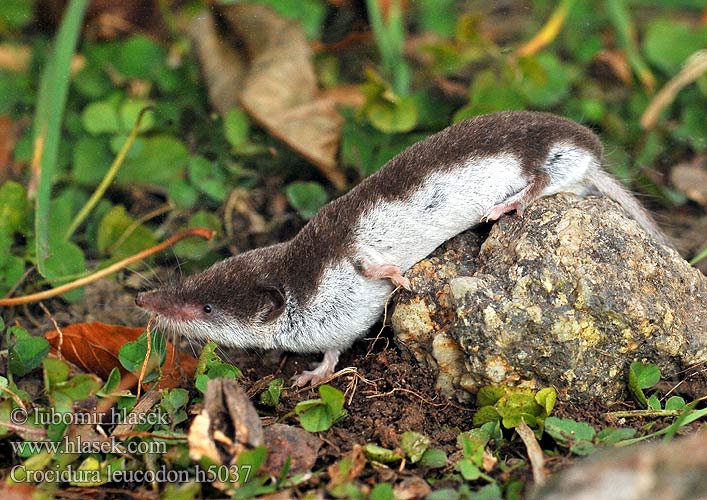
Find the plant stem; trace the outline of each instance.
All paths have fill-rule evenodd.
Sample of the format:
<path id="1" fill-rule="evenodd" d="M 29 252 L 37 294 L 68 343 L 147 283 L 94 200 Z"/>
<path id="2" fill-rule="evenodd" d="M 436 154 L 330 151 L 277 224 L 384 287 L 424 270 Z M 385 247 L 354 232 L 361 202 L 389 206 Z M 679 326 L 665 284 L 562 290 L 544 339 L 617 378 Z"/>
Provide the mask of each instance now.
<path id="1" fill-rule="evenodd" d="M 36 186 L 36 190 L 30 189 L 36 200 L 35 219 L 36 250 L 37 264 L 40 274 L 45 275 L 45 262 L 51 254 L 49 237 L 50 207 L 51 192 L 61 136 L 61 129 L 70 80 L 70 65 L 80 34 L 84 15 L 89 0 L 72 0 L 64 12 L 64 16 L 48 60 L 42 73 L 33 126 L 34 155 L 32 163 L 32 180 L 30 186 Z"/>
<path id="2" fill-rule="evenodd" d="M 517 55 L 520 57 L 532 56 L 556 39 L 562 28 L 569 13 L 577 0 L 561 0 L 559 4 L 555 9 L 546 23 L 534 37 L 523 45 L 517 51 Z"/>
<path id="3" fill-rule="evenodd" d="M 157 253 L 167 248 L 181 240 L 187 237 L 194 236 L 198 236 L 208 240 L 212 238 L 214 233 L 212 230 L 200 227 L 196 227 L 182 232 L 175 235 L 161 243 L 117 262 L 103 269 L 67 284 L 37 293 L 19 297 L 0 299 L 0 306 L 13 306 L 31 303 L 54 297 L 94 282 L 101 278 Z"/>
<path id="4" fill-rule="evenodd" d="M 64 240 L 69 240 L 99 202 L 112 182 L 115 178 L 136 138 L 139 132 L 139 128 L 142 120 L 146 112 L 152 108 L 150 105 L 141 110 L 135 124 L 121 149 L 100 183 L 89 199 L 76 216 L 67 230 L 64 236 Z"/>
<path id="5" fill-rule="evenodd" d="M 606 8 L 610 19 L 616 30 L 620 44 L 623 46 L 629 63 L 646 89 L 651 92 L 655 89 L 656 83 L 655 78 L 648 66 L 643 60 L 640 54 L 636 37 L 636 29 L 631 19 L 627 8 L 623 0 L 605 0 Z"/>
<path id="6" fill-rule="evenodd" d="M 386 78 L 392 80 L 391 84 L 396 95 L 408 95 L 410 83 L 410 71 L 403 55 L 405 36 L 403 13 L 400 0 L 389 0 L 388 5 L 388 10 L 385 14 L 385 20 L 381 7 L 381 0 L 366 0 L 369 19 L 381 57 L 381 61 Z"/>

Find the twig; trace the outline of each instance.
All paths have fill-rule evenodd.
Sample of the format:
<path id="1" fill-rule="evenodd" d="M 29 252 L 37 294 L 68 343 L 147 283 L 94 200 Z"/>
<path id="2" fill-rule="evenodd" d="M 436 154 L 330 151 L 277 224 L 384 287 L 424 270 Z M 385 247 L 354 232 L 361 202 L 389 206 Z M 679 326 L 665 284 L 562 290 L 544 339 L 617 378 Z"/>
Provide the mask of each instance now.
<path id="1" fill-rule="evenodd" d="M 4 421 L 0 420 L 0 426 L 5 427 L 15 432 L 27 434 L 32 437 L 39 440 L 46 438 L 47 435 L 45 430 L 41 428 L 16 424 L 12 422 Z"/>
<path id="2" fill-rule="evenodd" d="M 63 342 L 64 338 L 63 333 L 57 322 L 51 313 L 45 305 L 41 301 L 39 304 L 42 309 L 49 318 L 51 322 L 52 322 L 54 326 L 56 331 L 58 332 L 59 338 L 58 346 L 56 350 L 56 354 L 59 359 L 63 359 L 62 354 L 62 350 Z"/>
<path id="3" fill-rule="evenodd" d="M 36 266 L 32 265 L 26 269 L 26 270 L 20 278 L 10 289 L 5 295 L 5 297 L 11 297 L 14 293 L 21 285 L 34 270 Z"/>
<path id="4" fill-rule="evenodd" d="M 151 211 L 132 222 L 115 242 L 111 246 L 106 249 L 106 253 L 110 255 L 125 242 L 132 233 L 145 222 L 169 211 L 173 208 L 169 203 L 167 203 Z"/>
<path id="5" fill-rule="evenodd" d="M 525 445 L 531 465 L 533 474 L 533 478 L 536 485 L 541 486 L 545 483 L 547 475 L 544 465 L 545 459 L 541 448 L 532 430 L 525 422 L 524 420 L 521 420 L 520 424 L 515 427 L 516 431 Z"/>
<path id="6" fill-rule="evenodd" d="M 25 406 L 20 397 L 7 387 L 3 386 L 0 386 L 0 392 L 3 392 L 9 395 L 17 405 L 21 408 L 26 412 L 27 410 Z"/>
<path id="7" fill-rule="evenodd" d="M 146 331 L 146 337 L 147 347 L 145 357 L 142 364 L 138 379 L 138 382 L 136 392 L 136 399 L 139 400 L 140 398 L 141 387 L 147 370 L 149 359 L 150 359 L 152 346 L 151 345 L 151 333 L 152 327 L 153 317 L 151 317 L 147 324 Z"/>
<path id="8" fill-rule="evenodd" d="M 213 237 L 214 231 L 200 227 L 192 228 L 177 234 L 165 241 L 148 249 L 144 250 L 111 265 L 94 273 L 61 286 L 48 290 L 24 296 L 11 298 L 6 298 L 0 299 L 0 306 L 13 306 L 31 303 L 57 296 L 77 288 L 87 285 L 130 265 L 162 251 L 187 237 L 196 236 L 209 240 Z"/>
<path id="9" fill-rule="evenodd" d="M 367 357 L 371 354 L 376 342 L 378 341 L 382 334 L 385 329 L 388 316 L 388 307 L 392 299 L 396 292 L 403 287 L 397 286 L 388 296 L 385 303 L 384 308 L 384 312 L 382 320 L 382 326 L 375 338 L 370 342 L 369 347 L 367 351 L 366 356 Z"/>
<path id="10" fill-rule="evenodd" d="M 681 71 L 661 88 L 642 115 L 640 122 L 643 128 L 649 130 L 655 126 L 658 120 L 661 111 L 667 106 L 672 103 L 679 92 L 686 86 L 694 82 L 707 71 L 707 50 L 701 50 L 691 55 L 686 61 L 684 66 Z"/>
<path id="11" fill-rule="evenodd" d="M 608 412 L 605 415 L 617 418 L 644 417 L 669 417 L 678 416 L 683 413 L 684 409 L 676 410 L 670 410 L 663 409 L 659 410 L 627 410 Z"/>
<path id="12" fill-rule="evenodd" d="M 619 43 L 626 52 L 627 59 L 630 65 L 648 92 L 653 92 L 656 82 L 655 78 L 650 69 L 642 57 L 639 48 L 637 40 L 636 29 L 630 17 L 628 9 L 625 4 L 624 0 L 606 0 L 605 4 L 608 15 L 617 32 Z"/>
<path id="13" fill-rule="evenodd" d="M 89 199 L 76 216 L 67 230 L 64 236 L 64 240 L 69 240 L 76 230 L 84 221 L 102 198 L 106 191 L 117 175 L 123 163 L 139 132 L 139 128 L 143 118 L 147 111 L 152 110 L 154 106 L 146 106 L 140 111 L 135 124 L 129 135 L 115 159 L 109 168 L 106 174 Z"/>
<path id="14" fill-rule="evenodd" d="M 562 0 L 546 23 L 534 37 L 516 50 L 517 57 L 525 57 L 533 55 L 552 42 L 558 35 L 563 26 L 567 16 L 572 8 L 576 0 Z"/>

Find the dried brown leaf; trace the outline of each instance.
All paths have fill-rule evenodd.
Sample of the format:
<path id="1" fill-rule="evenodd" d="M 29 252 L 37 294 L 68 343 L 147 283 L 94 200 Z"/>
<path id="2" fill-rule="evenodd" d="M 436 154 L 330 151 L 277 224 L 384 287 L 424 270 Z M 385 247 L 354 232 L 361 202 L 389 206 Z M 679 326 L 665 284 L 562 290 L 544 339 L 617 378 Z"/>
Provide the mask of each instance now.
<path id="1" fill-rule="evenodd" d="M 118 368 L 124 377 L 128 373 L 121 365 L 118 356 L 119 350 L 125 343 L 135 341 L 145 329 L 93 322 L 72 324 L 61 329 L 61 335 L 56 329 L 44 334 L 50 344 L 52 353 L 59 356 L 59 347 L 61 343 L 61 356 L 73 364 L 81 368 L 88 373 L 94 373 L 105 380 L 114 368 Z M 186 379 L 191 379 L 196 371 L 197 359 L 185 353 L 179 353 L 169 341 L 167 347 L 167 357 L 162 369 L 162 376 L 158 388 L 178 387 L 184 385 Z"/>
<path id="2" fill-rule="evenodd" d="M 275 477 L 282 469 L 287 459 L 290 458 L 290 472 L 296 474 L 305 473 L 311 470 L 316 461 L 318 452 L 322 444 L 321 438 L 300 428 L 278 423 L 264 428 L 264 438 L 269 451 L 266 464 L 267 472 Z"/>
<path id="3" fill-rule="evenodd" d="M 694 163 L 683 163 L 675 166 L 671 169 L 671 181 L 678 190 L 684 193 L 687 197 L 703 206 L 707 206 L 707 171 L 698 164 Z"/>
<path id="4" fill-rule="evenodd" d="M 219 22 L 208 12 L 194 20 L 191 32 L 200 59 L 212 102 L 220 114 L 224 115 L 239 102 L 255 121 L 317 167 L 333 185 L 342 190 L 346 185 L 345 175 L 338 169 L 336 158 L 343 120 L 337 110 L 337 103 L 360 104 L 363 98 L 356 87 L 347 87 L 337 95 L 323 95 L 318 92 L 310 45 L 299 25 L 280 16 L 266 6 L 240 3 L 217 8 Z M 227 27 L 226 31 L 218 30 L 221 23 Z"/>
<path id="5" fill-rule="evenodd" d="M 189 455 L 192 460 L 198 461 L 205 457 L 209 458 L 213 462 L 217 464 L 222 463 L 219 452 L 210 434 L 211 419 L 207 410 L 203 409 L 194 419 L 190 427 L 187 439 L 189 448 Z"/>

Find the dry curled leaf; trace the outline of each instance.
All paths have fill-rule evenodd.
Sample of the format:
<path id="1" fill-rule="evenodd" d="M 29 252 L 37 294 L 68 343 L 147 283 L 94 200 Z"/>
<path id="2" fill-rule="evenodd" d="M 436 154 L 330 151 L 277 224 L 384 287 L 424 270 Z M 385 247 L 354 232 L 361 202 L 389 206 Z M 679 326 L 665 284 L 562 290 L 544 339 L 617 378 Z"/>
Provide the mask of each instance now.
<path id="1" fill-rule="evenodd" d="M 322 445 L 321 439 L 315 435 L 299 427 L 276 423 L 264 428 L 264 438 L 269 451 L 266 464 L 266 469 L 271 474 L 276 476 L 283 467 L 289 457 L 290 463 L 290 471 L 295 474 L 309 472 L 315 464 L 319 450 Z"/>
<path id="2" fill-rule="evenodd" d="M 44 334 L 50 344 L 52 353 L 65 359 L 88 373 L 94 373 L 105 380 L 113 368 L 118 368 L 123 376 L 127 373 L 120 363 L 118 356 L 119 350 L 125 343 L 134 341 L 144 332 L 144 328 L 134 328 L 97 322 L 72 324 L 61 329 L 61 335 L 56 329 Z M 185 353 L 178 353 L 172 344 L 168 342 L 166 359 L 162 369 L 162 375 L 158 388 L 180 387 L 195 374 L 197 359 Z"/>
<path id="3" fill-rule="evenodd" d="M 683 163 L 673 167 L 671 171 L 671 180 L 673 184 L 678 190 L 682 192 L 690 199 L 703 206 L 707 206 L 707 171 L 698 164 L 694 163 Z"/>
<path id="4" fill-rule="evenodd" d="M 14 121 L 7 115 L 0 115 L 0 184 L 9 179 L 22 179 L 22 171 L 26 165 L 21 162 L 13 163 L 13 154 L 18 140 L 27 124 L 24 120 Z M 0 59 L 3 57 L 0 52 Z"/>
<path id="5" fill-rule="evenodd" d="M 221 461 L 218 450 L 210 434 L 211 419 L 207 410 L 203 409 L 194 419 L 190 427 L 187 439 L 189 447 L 189 455 L 192 460 L 198 461 L 205 457 L 220 465 Z"/>
<path id="6" fill-rule="evenodd" d="M 340 190 L 346 186 L 345 176 L 337 167 L 336 157 L 343 120 L 335 107 L 340 103 L 354 104 L 361 101 L 360 92 L 355 87 L 346 87 L 346 97 L 319 94 L 310 46 L 299 24 L 282 17 L 266 6 L 242 3 L 217 7 L 215 14 L 204 13 L 194 21 L 191 31 L 207 84 L 211 101 L 222 116 L 239 102 L 255 121 L 313 164 Z"/>
<path id="7" fill-rule="evenodd" d="M 346 473 L 341 473 L 343 472 L 338 463 L 333 464 L 328 467 L 327 471 L 331 479 L 326 489 L 330 491 L 338 485 L 353 481 L 361 475 L 365 468 L 366 464 L 366 458 L 363 449 L 360 445 L 355 444 L 350 454 L 351 462 L 351 466 L 346 471 Z"/>

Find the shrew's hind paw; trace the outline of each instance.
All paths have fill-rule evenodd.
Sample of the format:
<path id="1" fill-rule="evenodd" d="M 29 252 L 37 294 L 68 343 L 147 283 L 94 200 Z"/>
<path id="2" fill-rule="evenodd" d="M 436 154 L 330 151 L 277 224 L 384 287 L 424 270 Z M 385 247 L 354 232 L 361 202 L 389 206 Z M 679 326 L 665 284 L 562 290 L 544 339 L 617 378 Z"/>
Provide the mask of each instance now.
<path id="1" fill-rule="evenodd" d="M 331 350 L 325 352 L 322 360 L 315 369 L 303 372 L 300 374 L 292 377 L 293 385 L 299 387 L 303 387 L 309 384 L 313 386 L 321 384 L 334 373 L 334 369 L 338 361 L 340 353 L 338 350 Z"/>

